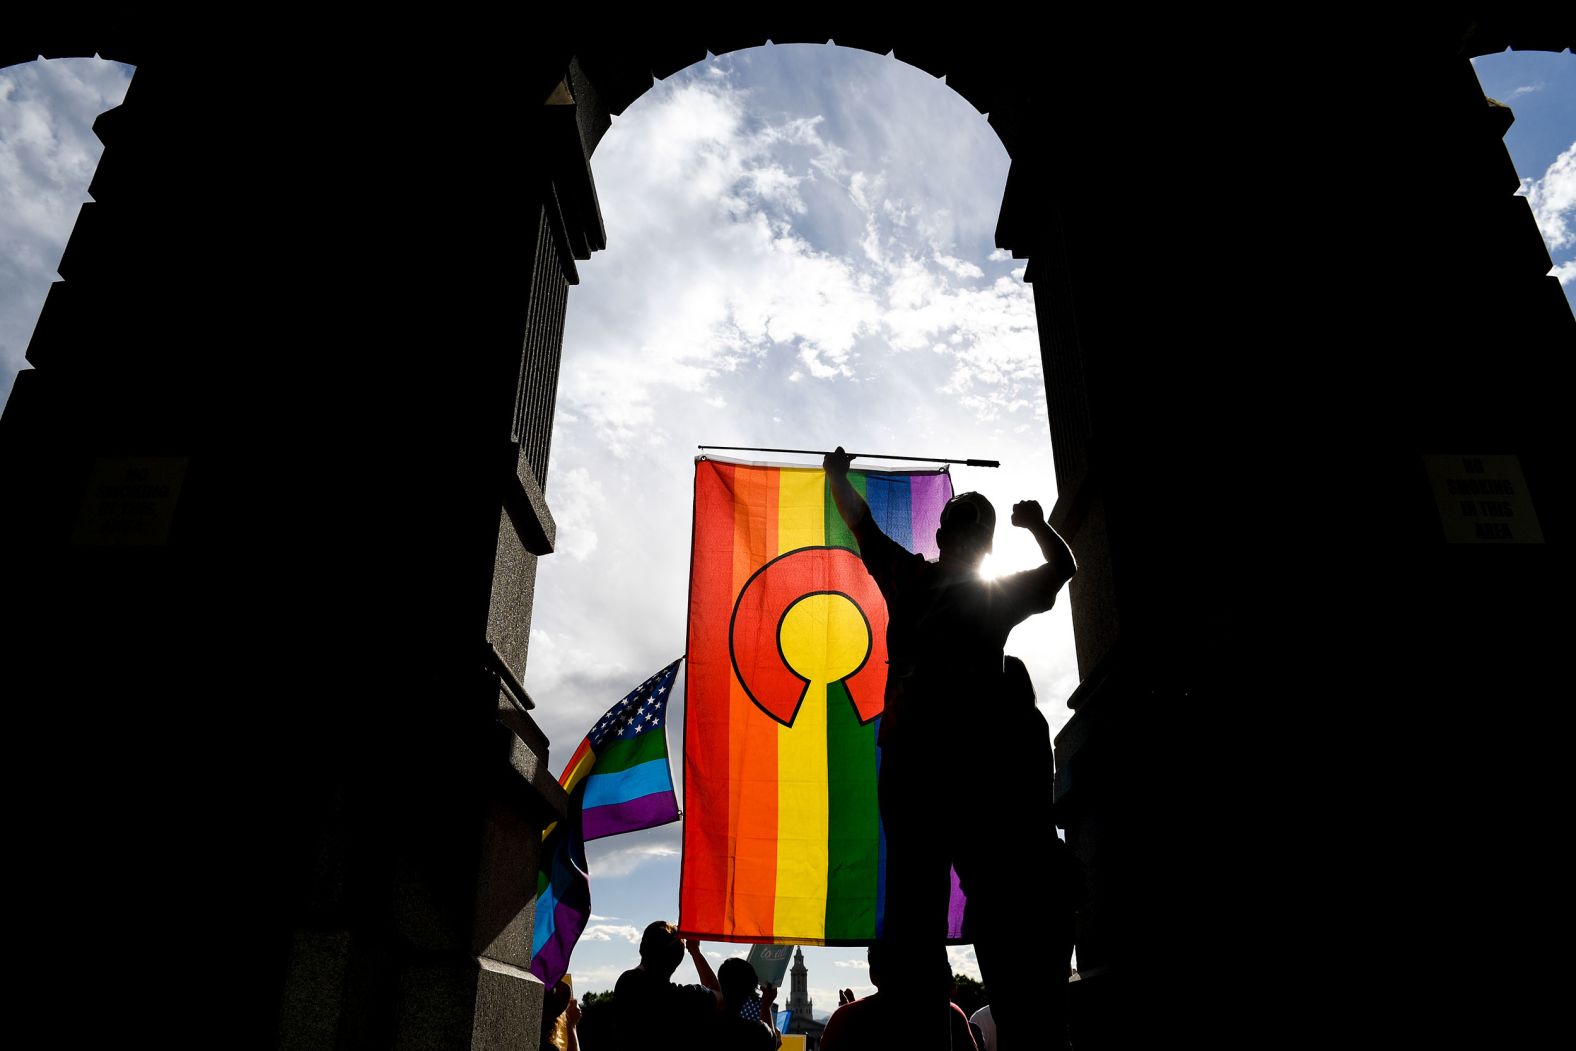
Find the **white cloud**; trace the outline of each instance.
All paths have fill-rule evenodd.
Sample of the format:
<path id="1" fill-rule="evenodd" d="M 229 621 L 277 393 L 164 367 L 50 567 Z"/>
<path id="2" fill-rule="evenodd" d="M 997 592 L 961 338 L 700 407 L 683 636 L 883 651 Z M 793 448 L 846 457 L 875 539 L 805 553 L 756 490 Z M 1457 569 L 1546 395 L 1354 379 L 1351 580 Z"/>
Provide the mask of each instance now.
<path id="1" fill-rule="evenodd" d="M 777 345 L 803 347 L 816 375 L 841 375 L 854 338 L 873 323 L 877 312 L 844 263 L 814 249 L 793 232 L 790 220 L 805 209 L 797 187 L 815 174 L 808 165 L 792 173 L 770 152 L 784 142 L 811 149 L 821 171 L 837 170 L 841 153 L 820 142 L 814 119 L 758 127 L 745 124 L 743 93 L 710 79 L 683 85 L 642 109 L 641 120 L 622 123 L 595 161 L 605 187 L 640 186 L 634 195 L 602 194 L 610 228 L 621 231 L 629 246 L 604 279 L 612 308 L 603 315 L 593 309 L 583 330 L 572 326 L 570 338 L 586 359 L 566 378 L 565 407 L 597 425 L 617 456 L 664 436 L 657 405 L 676 392 L 710 393 L 715 380 L 756 364 Z M 613 258 L 585 264 L 588 276 Z"/>
<path id="2" fill-rule="evenodd" d="M 1509 93 L 1504 101 L 1508 102 L 1524 95 L 1536 92 L 1544 89 L 1542 84 L 1519 86 Z"/>
<path id="3" fill-rule="evenodd" d="M 969 945 L 947 946 L 948 960 L 954 974 L 961 975 L 977 980 L 981 980 L 981 975 L 973 946 Z"/>
<path id="4" fill-rule="evenodd" d="M 796 213 L 805 212 L 805 205 L 798 193 L 800 178 L 789 174 L 785 169 L 775 165 L 767 165 L 744 174 L 744 183 L 755 196 L 766 202 L 781 205 Z"/>
<path id="5" fill-rule="evenodd" d="M 851 174 L 848 183 L 848 193 L 853 201 L 861 211 L 869 211 L 871 204 L 870 192 L 871 176 L 865 172 L 859 171 Z"/>
<path id="6" fill-rule="evenodd" d="M 1557 278 L 1562 285 L 1570 284 L 1576 281 L 1576 258 L 1555 266 L 1551 274 Z"/>
<path id="7" fill-rule="evenodd" d="M 937 252 L 933 256 L 934 261 L 942 267 L 963 278 L 979 278 L 984 276 L 984 271 L 976 264 Z"/>
<path id="8" fill-rule="evenodd" d="M 1576 244 L 1576 230 L 1571 226 L 1576 214 L 1576 142 L 1561 153 L 1540 178 L 1534 179 L 1523 178 L 1520 192 L 1527 197 L 1539 229 L 1550 251 Z"/>
<path id="9" fill-rule="evenodd" d="M 632 925 L 592 924 L 587 926 L 581 935 L 581 941 L 602 942 L 622 940 L 638 946 L 642 937 L 642 931 Z"/>
<path id="10" fill-rule="evenodd" d="M 575 291 L 567 346 L 578 360 L 565 374 L 562 402 L 571 420 L 587 422 L 615 457 L 667 440 L 672 423 L 661 407 L 690 395 L 715 404 L 720 389 L 763 382 L 844 381 L 887 369 L 887 354 L 944 342 L 954 350 L 956 368 L 932 378 L 932 392 L 958 393 L 964 385 L 976 396 L 962 403 L 986 420 L 1035 406 L 1014 391 L 1004 398 L 973 390 L 1017 380 L 996 367 L 962 380 L 952 372 L 999 358 L 998 346 L 1035 333 L 1029 290 L 1005 278 L 987 290 L 967 286 L 985 274 L 977 264 L 941 247 L 957 237 L 958 220 L 951 206 L 937 206 L 914 179 L 895 185 L 888 172 L 823 139 L 821 116 L 761 120 L 751 116 L 750 93 L 713 74 L 668 82 L 639 101 L 607 136 L 594 161 L 614 248 L 583 265 L 587 288 Z M 836 184 L 842 205 L 807 207 L 806 186 Z M 811 237 L 847 226 L 849 254 L 816 248 Z"/>
<path id="11" fill-rule="evenodd" d="M 598 992 L 610 990 L 627 967 L 608 965 L 587 967 L 582 964 L 585 954 L 583 953 L 576 958 L 576 963 L 570 970 L 577 994 L 583 997 L 585 993 L 594 991 Z"/>
<path id="12" fill-rule="evenodd" d="M 0 404 L 7 396 L 17 370 L 24 366 L 25 351 L 70 233 L 104 146 L 90 128 L 98 114 L 119 104 L 129 83 L 130 67 L 94 59 L 59 59 L 30 62 L 0 71 Z"/>
<path id="13" fill-rule="evenodd" d="M 680 854 L 676 846 L 664 844 L 643 844 L 617 849 L 599 856 L 588 864 L 593 881 L 599 878 L 613 878 L 626 876 L 647 863 L 664 859 L 675 858 Z"/>
<path id="14" fill-rule="evenodd" d="M 799 357 L 814 378 L 825 379 L 840 376 L 847 377 L 853 375 L 847 364 L 848 352 L 826 351 L 812 343 L 806 342 L 800 346 Z"/>
<path id="15" fill-rule="evenodd" d="M 595 552 L 598 542 L 596 523 L 605 504 L 601 483 L 583 467 L 575 467 L 554 478 L 551 493 L 551 508 L 560 536 L 555 553 L 579 561 L 584 561 Z"/>

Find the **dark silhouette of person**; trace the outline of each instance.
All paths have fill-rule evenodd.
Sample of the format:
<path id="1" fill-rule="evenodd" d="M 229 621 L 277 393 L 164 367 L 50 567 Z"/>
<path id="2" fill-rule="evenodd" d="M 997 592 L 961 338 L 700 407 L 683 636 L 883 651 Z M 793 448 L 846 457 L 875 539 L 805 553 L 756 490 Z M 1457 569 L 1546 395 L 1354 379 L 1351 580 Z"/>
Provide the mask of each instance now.
<path id="1" fill-rule="evenodd" d="M 878 990 L 867 997 L 856 999 L 848 988 L 839 992 L 839 1006 L 829 1019 L 821 1036 L 820 1051 L 859 1051 L 866 1048 L 903 1047 L 893 1038 L 905 1029 L 907 1020 L 904 1016 L 911 1006 L 883 988 L 886 977 L 886 950 L 882 943 L 870 945 L 867 951 L 870 981 Z M 967 1018 L 957 1005 L 947 1001 L 946 1028 L 939 1034 L 927 1034 L 926 1045 L 949 1048 L 953 1051 L 979 1051 Z M 941 970 L 931 972 L 930 981 L 943 1000 L 952 984 L 952 972 L 943 959 Z"/>
<path id="2" fill-rule="evenodd" d="M 758 996 L 758 977 L 752 965 L 744 958 L 731 958 L 724 961 L 718 970 L 721 992 L 725 1002 L 723 1011 L 709 1020 L 700 1039 L 693 1045 L 704 1051 L 775 1051 L 781 1042 L 771 1010 L 775 989 L 767 985 Z"/>
<path id="3" fill-rule="evenodd" d="M 1068 988 L 1064 976 L 1070 977 L 1075 912 L 1083 897 L 1082 873 L 1070 850 L 1051 828 L 1053 755 L 1048 725 L 1036 706 L 1030 673 L 1019 658 L 1009 655 L 1004 658 L 1004 696 L 1008 704 L 999 714 L 1003 725 L 999 764 L 991 779 L 991 790 L 1013 802 L 1013 812 L 998 808 L 978 819 L 973 834 L 994 839 L 959 855 L 959 873 L 967 891 L 971 882 L 982 889 L 968 897 L 964 920 L 964 938 L 973 942 L 991 993 L 990 1030 L 985 1039 L 991 1051 L 1000 1051 L 997 1000 L 1006 999 L 1011 1013 L 1032 1002 L 1037 1040 L 1057 1049 L 1066 1047 Z M 1022 814 L 1044 815 L 1038 823 L 1023 820 Z"/>
<path id="4" fill-rule="evenodd" d="M 655 920 L 644 930 L 639 950 L 640 964 L 620 975 L 614 990 L 614 1048 L 673 1049 L 692 1047 L 698 1034 L 725 1005 L 717 977 L 705 959 L 698 941 L 680 939 L 673 924 Z M 687 952 L 695 966 L 702 985 L 678 985 L 670 980 Z"/>
<path id="5" fill-rule="evenodd" d="M 993 544 L 996 511 L 980 493 L 961 493 L 944 506 L 936 536 L 940 556 L 934 563 L 906 550 L 881 532 L 847 475 L 852 458 L 840 447 L 823 461 L 836 507 L 859 543 L 861 558 L 887 601 L 889 669 L 879 736 L 878 802 L 888 849 L 882 939 L 886 947 L 888 991 L 910 1008 L 895 1013 L 897 1046 L 942 1047 L 946 1032 L 945 991 L 930 978 L 944 962 L 951 867 L 955 866 L 970 904 L 965 921 L 991 995 L 1000 1048 L 1015 1051 L 1063 1030 L 1064 1020 L 1045 1018 L 1040 1000 L 1047 970 L 1064 972 L 1071 952 L 1071 916 L 1063 903 L 1061 861 L 1052 861 L 1049 896 L 1039 858 L 1061 858 L 1049 811 L 1052 772 L 1048 734 L 1023 674 L 1006 669 L 1004 645 L 1014 626 L 1048 608 L 1077 568 L 1071 551 L 1032 499 L 1014 504 L 1011 522 L 1034 535 L 1046 562 L 1037 568 L 986 580 L 978 570 Z"/>

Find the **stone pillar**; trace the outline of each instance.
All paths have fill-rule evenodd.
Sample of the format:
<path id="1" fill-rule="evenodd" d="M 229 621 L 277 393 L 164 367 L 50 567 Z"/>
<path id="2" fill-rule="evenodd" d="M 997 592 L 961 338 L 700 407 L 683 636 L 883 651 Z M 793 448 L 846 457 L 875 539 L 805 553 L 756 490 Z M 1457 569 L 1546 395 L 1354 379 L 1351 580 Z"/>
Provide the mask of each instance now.
<path id="1" fill-rule="evenodd" d="M 575 259 L 603 242 L 574 104 L 543 113 L 568 57 L 475 71 L 461 48 L 437 51 L 421 98 L 373 105 L 348 87 L 375 75 L 383 58 L 356 48 L 293 53 L 287 76 L 252 78 L 276 41 L 257 38 L 241 49 L 115 52 L 139 67 L 124 105 L 99 121 L 107 151 L 29 352 L 32 360 L 0 420 L 0 469 L 16 501 L 0 528 L 13 564 L 8 576 L 9 695 L 35 758 L 76 799 L 98 799 L 88 827 L 47 805 L 18 827 L 17 851 L 35 860 L 23 892 L 42 931 L 27 1000 L 87 1033 L 159 1032 L 169 1042 L 296 1047 L 515 1047 L 535 1042 L 542 989 L 528 973 L 540 831 L 564 809 L 523 680 L 536 559 L 552 551 L 555 529 L 544 492 L 562 319 Z M 92 1011 L 66 1001 L 86 943 L 74 925 L 87 916 L 113 916 L 114 976 L 94 992 Z M 103 512 L 114 486 L 162 486 L 141 518 Z M 102 527 L 122 520 L 147 527 L 134 535 Z"/>

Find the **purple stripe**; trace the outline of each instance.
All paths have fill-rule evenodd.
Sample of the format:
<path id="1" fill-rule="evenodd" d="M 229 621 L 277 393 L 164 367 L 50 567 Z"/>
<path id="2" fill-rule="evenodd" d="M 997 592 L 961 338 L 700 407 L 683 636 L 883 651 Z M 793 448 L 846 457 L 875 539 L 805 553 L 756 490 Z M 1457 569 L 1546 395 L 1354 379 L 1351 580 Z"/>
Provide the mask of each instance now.
<path id="1" fill-rule="evenodd" d="M 588 841 L 617 834 L 645 829 L 678 820 L 675 794 L 670 789 L 625 802 L 589 808 L 583 811 L 584 839 Z"/>
<path id="2" fill-rule="evenodd" d="M 546 944 L 542 946 L 532 960 L 530 970 L 548 986 L 554 985 L 567 973 L 572 952 L 589 919 L 589 909 L 582 910 L 573 905 L 558 901 L 553 910 L 554 929 Z"/>
<path id="3" fill-rule="evenodd" d="M 938 528 L 941 510 L 952 495 L 951 476 L 945 472 L 934 474 L 918 474 L 910 476 L 911 511 L 913 550 L 930 560 L 939 557 L 939 550 L 935 541 L 935 533 Z"/>
<path id="4" fill-rule="evenodd" d="M 965 905 L 966 901 L 958 875 L 954 867 L 950 874 L 951 884 L 951 893 L 948 911 L 948 940 L 961 940 L 963 933 L 963 925 Z"/>

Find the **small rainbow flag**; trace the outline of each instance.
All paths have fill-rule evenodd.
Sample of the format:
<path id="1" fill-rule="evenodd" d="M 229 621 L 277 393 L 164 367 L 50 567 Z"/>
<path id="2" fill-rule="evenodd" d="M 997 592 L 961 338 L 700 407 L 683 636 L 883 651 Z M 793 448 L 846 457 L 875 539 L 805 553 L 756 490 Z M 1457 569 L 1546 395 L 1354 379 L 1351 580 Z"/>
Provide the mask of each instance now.
<path id="1" fill-rule="evenodd" d="M 584 845 L 587 840 L 649 828 L 679 819 L 668 760 L 665 729 L 666 710 L 681 658 L 655 674 L 610 708 L 580 744 L 558 780 L 569 795 L 568 817 L 544 830 L 534 918 L 532 972 L 551 988 L 566 973 L 573 948 L 589 920 L 591 909 L 589 878 Z"/>
<path id="2" fill-rule="evenodd" d="M 677 821 L 679 815 L 669 765 L 665 729 L 666 710 L 681 658 L 648 679 L 609 710 L 577 747 L 559 780 L 570 795 L 584 783 L 582 821 L 586 841 Z"/>
<path id="3" fill-rule="evenodd" d="M 696 467 L 685 721 L 685 806 L 679 926 L 688 935 L 718 940 L 794 944 L 866 944 L 879 936 L 885 881 L 884 847 L 877 801 L 878 733 L 886 676 L 886 607 L 830 497 L 824 470 L 735 463 L 702 457 Z M 940 513 L 953 491 L 946 471 L 852 471 L 849 476 L 884 533 L 908 549 L 933 558 Z M 948 935 L 961 936 L 962 897 L 955 880 Z"/>

